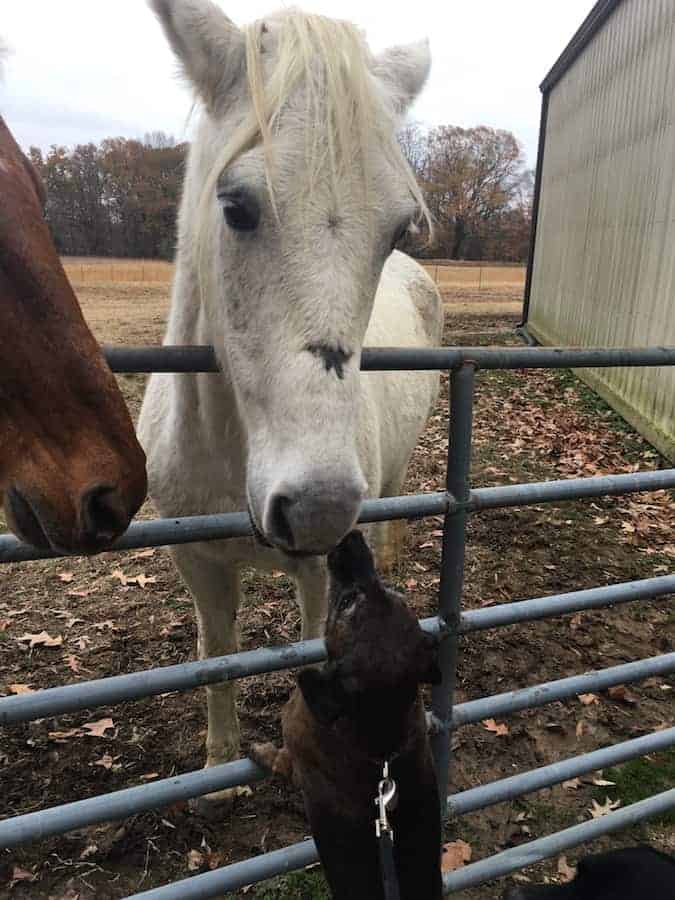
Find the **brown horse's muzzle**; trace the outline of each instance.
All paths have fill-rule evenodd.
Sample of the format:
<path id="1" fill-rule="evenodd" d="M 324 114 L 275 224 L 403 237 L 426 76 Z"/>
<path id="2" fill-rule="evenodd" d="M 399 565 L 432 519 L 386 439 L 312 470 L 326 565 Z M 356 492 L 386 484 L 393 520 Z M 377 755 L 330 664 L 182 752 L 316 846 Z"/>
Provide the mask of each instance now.
<path id="1" fill-rule="evenodd" d="M 44 495 L 34 490 L 27 490 L 16 484 L 12 485 L 7 491 L 4 498 L 4 510 L 10 529 L 23 540 L 41 549 L 50 549 L 56 552 L 92 554 L 107 548 L 124 532 L 143 501 L 145 490 L 143 486 L 130 496 L 127 491 L 103 483 L 94 485 L 75 497 L 58 496 L 58 507 Z"/>

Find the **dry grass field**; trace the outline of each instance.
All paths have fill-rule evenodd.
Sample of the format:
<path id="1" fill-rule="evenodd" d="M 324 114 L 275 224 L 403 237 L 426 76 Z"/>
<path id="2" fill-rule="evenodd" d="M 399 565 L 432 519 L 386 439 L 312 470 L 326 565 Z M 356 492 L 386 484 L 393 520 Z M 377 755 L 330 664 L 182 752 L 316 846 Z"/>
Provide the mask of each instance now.
<path id="1" fill-rule="evenodd" d="M 130 554 L 111 553 L 0 567 L 0 695 L 189 661 L 195 657 L 196 634 L 192 604 L 164 548 Z M 186 803 L 0 853 L 0 900 L 112 900 L 297 841 L 308 834 L 301 800 L 290 786 L 268 779 L 216 821 L 194 815 Z M 675 555 L 674 502 L 667 492 L 487 512 L 470 518 L 464 605 L 473 609 L 517 600 L 672 572 Z M 202 766 L 206 701 L 196 690 L 4 728 L 0 740 L 1 817 L 11 816 L 193 770 Z M 472 482 L 478 486 L 583 476 L 658 467 L 658 454 L 568 372 L 487 372 L 477 373 Z M 667 598 L 468 636 L 459 649 L 458 702 L 673 650 L 675 620 Z M 673 678 L 658 677 L 617 692 L 557 703 L 510 717 L 499 732 L 481 722 L 461 729 L 453 737 L 452 790 L 459 790 L 673 725 Z M 445 838 L 469 843 L 474 860 L 589 819 L 594 802 L 627 804 L 672 785 L 675 774 L 674 752 L 577 780 L 449 822 Z M 168 308 L 168 283 L 85 281 L 76 287 L 85 314 L 100 342 L 150 344 L 160 342 Z M 445 343 L 515 345 L 522 291 L 514 287 L 471 288 L 443 285 L 447 317 Z M 289 579 L 246 571 L 239 621 L 242 650 L 299 640 L 299 616 Z M 420 617 L 436 610 L 441 543 L 440 518 L 412 522 L 393 578 Z M 279 712 L 295 682 L 292 672 L 242 679 L 238 699 L 245 742 L 279 739 Z M 444 482 L 448 410 L 447 378 L 443 377 L 441 397 L 413 458 L 404 492 L 440 490 Z M 315 868 L 237 893 L 240 900 L 328 900 L 320 872 Z M 667 817 L 594 844 L 599 849 L 647 841 L 672 853 L 675 849 L 675 818 Z M 557 859 L 527 870 L 521 879 L 558 881 L 566 861 Z M 136 417 L 146 377 L 126 374 L 119 382 Z M 460 900 L 498 900 L 507 882 L 502 881 L 458 894 Z M 60 646 L 29 648 L 22 635 L 45 632 L 62 640 Z M 99 736 L 86 734 L 83 725 L 108 718 L 112 725 Z M 581 850 L 568 853 L 566 863 L 574 865 Z M 141 515 L 154 514 L 149 501 Z"/>
<path id="2" fill-rule="evenodd" d="M 173 263 L 157 260 L 141 260 L 86 257 L 64 257 L 63 261 L 64 267 L 69 278 L 76 285 L 92 283 L 151 283 L 166 284 L 170 282 L 173 276 Z"/>
<path id="3" fill-rule="evenodd" d="M 92 257 L 66 257 L 63 261 L 67 274 L 74 284 L 109 283 L 170 283 L 173 273 L 173 264 L 161 261 L 96 258 Z M 488 265 L 453 265 L 445 261 L 424 266 L 427 271 L 440 287 L 464 287 L 468 289 L 484 290 L 506 288 L 516 292 L 524 286 L 525 270 L 524 266 Z"/>

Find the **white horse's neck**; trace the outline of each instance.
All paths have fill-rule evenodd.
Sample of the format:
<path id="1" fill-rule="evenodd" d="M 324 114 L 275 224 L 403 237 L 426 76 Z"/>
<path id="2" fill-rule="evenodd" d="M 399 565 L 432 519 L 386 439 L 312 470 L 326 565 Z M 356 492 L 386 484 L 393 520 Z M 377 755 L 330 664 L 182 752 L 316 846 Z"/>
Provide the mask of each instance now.
<path id="1" fill-rule="evenodd" d="M 245 483 L 246 457 L 246 433 L 244 423 L 239 412 L 231 377 L 221 356 L 221 373 L 187 378 L 180 374 L 173 376 L 172 386 L 175 408 L 180 410 L 185 426 L 181 431 L 190 446 L 201 446 L 211 455 L 221 460 L 229 476 L 229 484 L 243 487 Z M 215 338 L 201 302 L 199 285 L 195 262 L 184 253 L 177 263 L 170 313 L 164 343 L 170 345 L 214 345 Z M 239 505 L 245 500 L 242 489 L 242 494 Z"/>

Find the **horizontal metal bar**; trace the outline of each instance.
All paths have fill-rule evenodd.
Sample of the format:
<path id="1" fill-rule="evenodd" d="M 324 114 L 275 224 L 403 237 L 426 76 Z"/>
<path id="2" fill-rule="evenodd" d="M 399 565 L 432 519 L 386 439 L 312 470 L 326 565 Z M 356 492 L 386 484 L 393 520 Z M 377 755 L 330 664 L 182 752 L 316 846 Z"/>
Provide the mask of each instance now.
<path id="1" fill-rule="evenodd" d="M 498 716 L 509 715 L 522 710 L 539 707 L 555 701 L 566 699 L 583 694 L 605 690 L 610 687 L 639 680 L 650 677 L 664 675 L 675 671 L 675 652 L 631 662 L 604 669 L 549 682 L 518 690 L 466 702 L 455 706 L 452 715 L 452 729 Z"/>
<path id="2" fill-rule="evenodd" d="M 473 512 L 489 509 L 544 503 L 665 489 L 675 487 L 675 469 L 628 474 L 473 489 L 467 503 L 459 504 L 445 492 L 368 500 L 363 503 L 359 523 L 366 523 L 396 519 L 410 519 L 442 514 L 462 507 Z M 134 522 L 123 537 L 113 545 L 112 550 L 124 550 L 250 536 L 252 532 L 248 514 L 243 512 L 228 513 Z M 49 550 L 40 550 L 21 542 L 12 536 L 1 536 L 0 541 L 0 563 L 18 562 L 57 557 L 61 555 Z"/>
<path id="3" fill-rule="evenodd" d="M 510 874 L 605 835 L 626 829 L 642 821 L 662 815 L 675 807 L 675 788 L 665 792 L 614 811 L 605 816 L 582 823 L 537 840 L 511 848 L 486 859 L 448 873 L 444 877 L 444 893 L 449 894 Z"/>
<path id="4" fill-rule="evenodd" d="M 653 578 L 514 602 L 464 612 L 461 616 L 459 630 L 463 634 L 543 619 L 580 611 L 595 609 L 641 600 L 659 597 L 675 593 L 675 574 Z"/>
<path id="5" fill-rule="evenodd" d="M 218 657 L 37 691 L 31 694 L 0 698 L 0 726 L 127 701 L 174 691 L 185 691 L 209 684 L 322 661 L 326 657 L 323 641 L 316 640 L 275 648 L 264 648 L 223 657 Z M 462 613 L 459 631 L 463 634 L 543 618 L 614 603 L 633 601 L 675 592 L 675 575 L 513 603 Z M 432 633 L 439 634 L 439 621 L 436 617 L 423 620 L 422 627 Z"/>
<path id="6" fill-rule="evenodd" d="M 287 847 L 251 858 L 225 867 L 127 897 L 126 900 L 202 900 L 220 896 L 224 893 L 231 892 L 252 884 L 299 869 L 318 862 L 318 854 L 313 840 L 306 840 Z"/>
<path id="7" fill-rule="evenodd" d="M 675 727 L 643 736 L 532 770 L 457 793 L 449 798 L 447 808 L 449 815 L 463 815 L 543 789 L 583 775 L 617 765 L 650 753 L 656 753 L 675 745 Z"/>
<path id="8" fill-rule="evenodd" d="M 480 488 L 471 491 L 468 509 L 473 512 L 489 509 L 503 508 L 565 501 L 674 488 L 675 484 L 675 469 L 668 469 L 627 474 L 603 476 Z"/>
<path id="9" fill-rule="evenodd" d="M 663 793 L 612 812 L 601 818 L 588 821 L 548 836 L 508 850 L 444 875 L 444 893 L 449 894 L 514 872 L 604 835 L 625 829 L 647 819 L 661 815 L 675 807 L 675 789 Z M 317 861 L 316 849 L 312 841 L 305 841 L 286 848 L 171 884 L 134 895 L 126 900 L 202 900 L 303 867 Z"/>
<path id="10" fill-rule="evenodd" d="M 246 512 L 235 512 L 209 515 L 181 517 L 134 522 L 123 536 L 110 549 L 116 551 L 252 536 L 250 517 Z M 399 519 L 412 519 L 443 514 L 448 508 L 451 498 L 443 492 L 366 500 L 362 505 L 358 522 L 368 523 Z M 0 536 L 0 563 L 20 562 L 57 557 L 63 555 L 49 550 L 41 550 L 21 542 L 11 535 Z"/>
<path id="11" fill-rule="evenodd" d="M 86 799 L 0 821 L 0 848 L 8 848 L 101 823 L 125 818 L 212 792 L 256 782 L 268 775 L 249 759 L 240 759 L 229 763 Z M 659 752 L 675 744 L 675 728 L 671 728 L 543 767 L 455 794 L 448 802 L 448 815 L 462 815 L 542 789 L 574 777 L 622 763 L 645 754 Z"/>
<path id="12" fill-rule="evenodd" d="M 239 760 L 232 763 L 81 801 L 17 817 L 0 822 L 0 847 L 8 847 L 47 836 L 135 814 L 153 808 L 259 779 L 263 774 L 250 760 Z M 468 791 L 450 800 L 454 812 L 467 812 L 475 798 L 489 797 L 483 805 L 499 801 L 500 793 L 506 791 L 503 798 L 527 792 L 568 777 L 565 767 L 581 766 L 580 771 L 588 771 L 619 761 L 618 757 L 608 761 L 596 754 L 631 753 L 633 748 L 644 748 L 639 752 L 650 752 L 675 738 L 675 728 L 671 734 L 664 732 L 588 755 L 594 760 L 586 770 L 583 757 Z M 64 707 L 63 697 L 80 708 L 87 702 L 93 706 L 92 695 L 99 699 L 122 681 L 141 691 L 142 687 L 132 675 L 47 690 L 38 693 L 39 702 L 36 707 L 33 695 L 4 699 L 15 722 L 40 715 L 54 715 L 55 699 Z M 554 700 L 577 692 L 579 680 L 589 676 L 577 676 L 526 690 L 456 705 L 453 715 L 453 727 L 491 715 L 504 713 L 505 699 L 513 706 L 513 698 L 517 696 L 520 709 Z M 660 661 L 662 656 L 654 659 L 631 663 L 589 675 L 605 677 L 605 686 L 664 672 L 660 668 L 650 667 L 644 672 L 644 664 Z M 251 674 L 250 658 L 256 658 L 256 671 L 261 671 L 262 650 L 217 659 L 221 674 L 225 663 L 230 664 L 230 672 Z M 182 666 L 135 674 L 141 676 L 171 675 Z M 318 652 L 304 656 L 297 652 L 293 661 L 317 661 Z M 423 622 L 426 631 L 438 631 L 438 619 L 428 619 Z M 310 641 L 284 650 L 306 649 L 308 645 L 321 645 L 321 641 Z M 170 679 L 163 684 L 154 683 L 148 688 L 158 694 L 158 688 L 172 683 Z M 675 668 L 675 652 L 670 659 L 669 671 Z M 84 700 L 78 699 L 77 692 L 83 689 Z M 203 667 L 207 662 L 187 665 Z M 248 656 L 249 665 L 240 661 Z"/>
<path id="13" fill-rule="evenodd" d="M 675 365 L 675 347 L 627 348 L 544 348 L 538 347 L 508 348 L 465 347 L 461 348 L 363 348 L 361 360 L 362 371 L 430 370 L 447 370 L 457 368 L 468 361 L 484 369 L 558 368 Z M 220 369 L 212 346 L 182 346 L 144 347 L 106 346 L 103 351 L 113 371 L 130 373 L 167 372 L 183 373 L 216 372 Z"/>
<path id="14" fill-rule="evenodd" d="M 213 792 L 258 781 L 268 777 L 268 773 L 261 769 L 249 759 L 240 759 L 232 762 L 93 797 L 22 815 L 0 821 L 0 848 L 8 848 L 101 823 L 123 819 L 149 810 L 163 808 L 175 803 Z"/>
<path id="15" fill-rule="evenodd" d="M 185 663 L 56 687 L 21 695 L 0 698 L 0 727 L 67 713 L 178 691 L 186 691 L 211 684 L 318 663 L 326 659 L 325 644 L 321 638 L 277 647 L 265 648 Z M 419 621 L 423 630 L 437 636 L 441 633 L 437 616 Z"/>

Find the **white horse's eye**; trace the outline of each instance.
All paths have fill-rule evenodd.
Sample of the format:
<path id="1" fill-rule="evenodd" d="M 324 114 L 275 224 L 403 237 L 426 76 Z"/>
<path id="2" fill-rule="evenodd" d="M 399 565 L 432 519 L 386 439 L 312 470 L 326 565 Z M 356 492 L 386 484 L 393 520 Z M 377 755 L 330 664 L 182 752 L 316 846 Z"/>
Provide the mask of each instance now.
<path id="1" fill-rule="evenodd" d="M 396 249 L 398 245 L 403 239 L 409 231 L 411 227 L 412 223 L 409 219 L 407 221 L 400 225 L 396 231 L 393 238 L 391 246 L 392 251 Z"/>
<path id="2" fill-rule="evenodd" d="M 244 191 L 218 193 L 218 198 L 222 206 L 225 220 L 229 227 L 237 231 L 252 231 L 256 229 L 260 220 L 260 208 L 256 196 Z"/>

